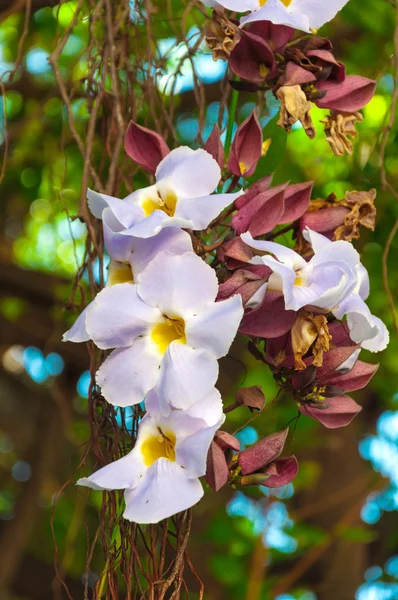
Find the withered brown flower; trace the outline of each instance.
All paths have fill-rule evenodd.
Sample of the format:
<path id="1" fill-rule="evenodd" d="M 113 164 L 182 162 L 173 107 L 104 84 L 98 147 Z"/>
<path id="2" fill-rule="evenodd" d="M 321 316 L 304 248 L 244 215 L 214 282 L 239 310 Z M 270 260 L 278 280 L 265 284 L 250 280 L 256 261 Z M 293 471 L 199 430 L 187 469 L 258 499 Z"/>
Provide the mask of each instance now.
<path id="1" fill-rule="evenodd" d="M 276 95 L 281 101 L 281 108 L 280 117 L 277 124 L 288 132 L 290 132 L 292 125 L 299 120 L 302 124 L 308 137 L 312 140 L 315 136 L 315 131 L 310 113 L 311 104 L 307 99 L 304 93 L 299 85 L 293 85 L 291 86 L 283 86 L 276 91 Z"/>
<path id="2" fill-rule="evenodd" d="M 328 114 L 321 122 L 325 125 L 326 138 L 333 152 L 337 156 L 343 156 L 345 152 L 351 155 L 353 151 L 353 142 L 348 138 L 354 138 L 357 136 L 357 132 L 355 128 L 356 122 L 362 122 L 363 118 L 362 114 L 360 112 L 350 113 L 343 113 L 332 110 L 329 116 Z"/>
<path id="3" fill-rule="evenodd" d="M 206 35 L 206 41 L 209 47 L 212 51 L 213 60 L 227 60 L 233 50 L 240 40 L 241 34 L 238 26 L 227 18 L 225 11 L 222 7 L 218 7 L 213 10 L 212 18 L 210 21 L 209 28 Z"/>
<path id="4" fill-rule="evenodd" d="M 296 370 L 303 370 L 307 367 L 302 358 L 312 346 L 313 362 L 314 366 L 322 366 L 323 362 L 323 354 L 329 350 L 330 344 L 332 337 L 329 332 L 327 321 L 325 315 L 316 315 L 303 309 L 297 315 L 291 331 L 292 346 L 294 355 L 294 364 Z"/>

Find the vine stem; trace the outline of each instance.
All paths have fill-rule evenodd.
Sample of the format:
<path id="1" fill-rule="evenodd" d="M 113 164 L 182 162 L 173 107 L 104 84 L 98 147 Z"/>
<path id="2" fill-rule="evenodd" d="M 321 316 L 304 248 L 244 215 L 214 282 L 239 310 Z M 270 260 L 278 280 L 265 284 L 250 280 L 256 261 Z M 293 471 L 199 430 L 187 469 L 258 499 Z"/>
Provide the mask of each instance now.
<path id="1" fill-rule="evenodd" d="M 229 110 L 227 129 L 226 135 L 225 148 L 225 155 L 227 159 L 232 141 L 233 128 L 235 121 L 236 114 L 237 110 L 238 100 L 238 96 L 239 92 L 237 90 L 233 89 L 231 97 L 231 102 Z M 235 78 L 235 82 L 239 80 L 239 78 Z"/>
<path id="2" fill-rule="evenodd" d="M 99 584 L 98 595 L 97 594 L 98 600 L 101 599 L 104 593 L 107 580 L 107 574 L 109 569 L 111 557 L 109 553 L 103 570 Z M 121 504 L 118 510 L 118 516 L 117 521 L 113 529 L 109 547 L 111 549 L 114 544 L 116 540 L 117 535 L 120 529 L 120 521 L 122 517 L 123 509 L 123 505 Z"/>

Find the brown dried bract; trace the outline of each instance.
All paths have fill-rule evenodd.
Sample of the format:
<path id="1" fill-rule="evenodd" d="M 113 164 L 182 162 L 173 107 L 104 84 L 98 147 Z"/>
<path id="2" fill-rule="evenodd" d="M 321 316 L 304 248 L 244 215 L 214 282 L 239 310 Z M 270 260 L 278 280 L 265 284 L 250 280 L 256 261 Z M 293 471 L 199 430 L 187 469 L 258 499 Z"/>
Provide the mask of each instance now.
<path id="1" fill-rule="evenodd" d="M 240 32 L 239 27 L 227 18 L 225 14 L 225 10 L 221 7 L 217 7 L 213 11 L 212 17 L 206 37 L 206 41 L 209 47 L 212 51 L 213 60 L 227 60 L 233 50 L 240 40 Z"/>
<path id="2" fill-rule="evenodd" d="M 354 138 L 357 136 L 357 132 L 355 128 L 356 123 L 362 121 L 363 117 L 360 112 L 350 113 L 340 113 L 335 111 L 331 111 L 331 114 L 327 116 L 321 121 L 325 126 L 326 139 L 330 145 L 333 152 L 336 156 L 342 156 L 346 153 L 351 155 L 353 151 L 353 144 L 349 137 Z"/>
<path id="3" fill-rule="evenodd" d="M 345 197 L 339 204 L 351 210 L 345 217 L 344 224 L 337 228 L 334 235 L 334 240 L 345 240 L 349 241 L 360 238 L 359 229 L 361 225 L 373 231 L 375 227 L 376 209 L 374 202 L 376 195 L 376 189 L 370 189 L 372 190 L 359 192 L 355 191 L 347 192 Z"/>
<path id="4" fill-rule="evenodd" d="M 302 124 L 308 137 L 312 140 L 315 136 L 315 131 L 310 113 L 311 104 L 307 99 L 304 93 L 299 85 L 294 85 L 292 86 L 283 86 L 276 92 L 276 96 L 281 100 L 281 108 L 280 117 L 277 124 L 288 132 L 290 132 L 292 125 L 299 120 Z"/>
<path id="5" fill-rule="evenodd" d="M 295 370 L 305 370 L 309 366 L 305 364 L 302 357 L 307 353 L 312 345 L 312 353 L 314 357 L 313 365 L 318 367 L 323 365 L 323 353 L 329 351 L 331 336 L 328 329 L 327 320 L 324 315 L 316 315 L 304 310 L 299 312 L 291 331 L 292 345 L 294 356 Z"/>

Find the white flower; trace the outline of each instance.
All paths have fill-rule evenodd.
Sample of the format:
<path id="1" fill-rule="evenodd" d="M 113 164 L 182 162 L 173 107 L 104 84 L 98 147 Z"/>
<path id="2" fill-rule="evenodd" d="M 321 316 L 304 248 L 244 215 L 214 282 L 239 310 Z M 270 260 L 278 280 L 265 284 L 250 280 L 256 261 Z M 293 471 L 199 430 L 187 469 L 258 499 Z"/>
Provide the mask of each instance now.
<path id="1" fill-rule="evenodd" d="M 176 255 L 183 254 L 192 250 L 191 238 L 188 233 L 174 227 L 167 228 L 159 232 L 156 236 L 147 239 L 137 238 L 130 236 L 123 236 L 109 229 L 107 222 L 104 218 L 103 224 L 105 247 L 111 259 L 108 268 L 107 287 L 120 283 L 134 283 L 138 276 L 158 253 L 166 251 Z M 70 330 L 64 334 L 63 341 L 81 342 L 88 341 L 90 337 L 86 329 L 86 321 L 87 311 L 91 305 L 89 305 L 79 316 Z"/>
<path id="2" fill-rule="evenodd" d="M 385 349 L 389 340 L 388 330 L 380 319 L 372 314 L 364 301 L 369 296 L 369 278 L 365 267 L 361 264 L 359 255 L 350 243 L 345 241 L 333 241 L 322 235 L 307 228 L 302 233 L 311 244 L 315 255 L 307 262 L 293 250 L 272 242 L 255 241 L 249 233 L 242 234 L 242 240 L 251 247 L 258 250 L 272 253 L 278 260 L 270 256 L 254 257 L 250 262 L 254 264 L 264 264 L 270 267 L 273 272 L 264 291 L 281 291 L 284 295 L 286 310 L 297 310 L 305 306 L 312 306 L 331 311 L 339 320 L 346 316 L 351 339 L 366 349 L 375 352 Z"/>
<path id="3" fill-rule="evenodd" d="M 125 489 L 125 500 L 126 506 L 123 517 L 137 523 L 156 523 L 196 504 L 204 494 L 199 478 L 205 474 L 208 449 L 216 431 L 220 426 L 221 420 L 210 427 L 202 419 L 193 417 L 183 411 L 172 411 L 168 417 L 164 417 L 157 413 L 145 415 L 139 426 L 138 435 L 134 449 L 124 457 L 104 467 L 87 478 L 78 479 L 77 484 L 87 486 L 97 490 L 106 490 Z"/>
<path id="4" fill-rule="evenodd" d="M 193 150 L 184 146 L 171 151 L 159 164 L 156 171 L 156 184 L 136 191 L 123 200 L 101 194 L 88 190 L 88 202 L 93 215 L 102 219 L 110 237 L 113 233 L 143 238 L 152 237 L 166 227 L 176 227 L 197 230 L 203 230 L 219 215 L 221 211 L 233 202 L 242 192 L 231 194 L 213 194 L 221 178 L 220 167 L 212 156 L 203 149 Z"/>
<path id="5" fill-rule="evenodd" d="M 308 262 L 293 250 L 274 242 L 260 241 L 255 240 L 248 232 L 241 235 L 242 240 L 251 247 L 257 250 L 270 253 L 274 256 L 255 256 L 249 263 L 256 264 L 263 264 L 271 268 L 273 272 L 268 281 L 267 291 L 282 292 L 284 296 L 286 310 L 297 310 L 308 305 L 324 309 L 330 311 L 343 301 L 354 289 L 357 284 L 357 266 L 359 262 L 359 255 L 350 243 L 343 241 L 331 242 L 322 235 L 308 230 L 303 234 L 309 237 L 315 254 Z"/>
<path id="6" fill-rule="evenodd" d="M 366 349 L 372 352 L 378 352 L 384 350 L 387 346 L 389 342 L 389 333 L 385 325 L 380 318 L 372 315 L 365 301 L 369 294 L 369 279 L 367 271 L 361 264 L 358 270 L 358 284 L 354 290 L 333 312 L 336 317 L 341 319 L 345 315 L 346 317 L 351 339 L 360 344 L 362 348 Z"/>
<path id="7" fill-rule="evenodd" d="M 218 4 L 237 12 L 242 12 L 251 11 L 248 16 L 241 18 L 240 25 L 255 21 L 270 21 L 275 24 L 279 24 L 284 25 L 310 33 L 319 28 L 324 24 L 334 18 L 337 13 L 349 0 L 234 0 L 222 0 L 218 2 L 211 0 L 202 0 L 207 6 L 213 6 Z"/>
<path id="8" fill-rule="evenodd" d="M 241 298 L 238 294 L 222 302 L 215 302 L 218 286 L 215 272 L 201 259 L 191 251 L 178 257 L 166 252 L 156 256 L 138 276 L 136 286 L 128 283 L 114 285 L 101 291 L 85 312 L 85 330 L 97 346 L 102 349 L 116 348 L 104 362 L 97 373 L 97 383 L 101 386 L 104 397 L 112 404 L 126 406 L 141 402 L 149 390 L 156 386 L 163 401 L 175 408 L 186 409 L 204 397 L 215 384 L 218 374 L 218 359 L 226 355 L 235 336 L 243 314 Z M 71 341 L 82 341 L 68 331 L 65 338 Z"/>

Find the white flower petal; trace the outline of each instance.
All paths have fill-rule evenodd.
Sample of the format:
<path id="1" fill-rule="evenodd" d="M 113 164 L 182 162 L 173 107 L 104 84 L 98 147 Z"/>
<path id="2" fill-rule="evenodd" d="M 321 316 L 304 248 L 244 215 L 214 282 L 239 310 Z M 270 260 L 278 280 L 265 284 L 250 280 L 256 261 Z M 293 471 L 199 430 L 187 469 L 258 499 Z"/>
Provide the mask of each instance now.
<path id="1" fill-rule="evenodd" d="M 367 270 L 361 263 L 358 268 L 358 272 L 359 288 L 358 293 L 362 300 L 366 300 L 368 298 L 370 291 L 370 285 L 369 276 Z"/>
<path id="2" fill-rule="evenodd" d="M 203 349 L 193 349 L 186 345 L 172 342 L 169 346 L 163 358 L 157 389 L 159 395 L 165 403 L 177 409 L 187 410 L 194 404 L 205 397 L 213 388 L 218 376 L 218 364 L 216 358 Z"/>
<path id="3" fill-rule="evenodd" d="M 167 252 L 157 255 L 138 277 L 138 292 L 143 301 L 150 306 L 158 307 L 162 313 L 170 317 L 182 317 L 194 314 L 202 310 L 215 300 L 218 290 L 218 283 L 214 270 L 195 254 L 190 251 L 178 257 Z"/>
<path id="4" fill-rule="evenodd" d="M 311 29 L 317 29 L 334 18 L 338 12 L 344 7 L 348 0 L 329 0 L 326 2 L 321 2 L 318 0 L 293 0 L 292 7 L 295 13 L 300 13 L 305 14 L 308 19 Z"/>
<path id="5" fill-rule="evenodd" d="M 203 399 L 197 402 L 184 412 L 188 415 L 197 419 L 202 419 L 210 427 L 217 425 L 219 428 L 224 419 L 222 399 L 219 391 L 214 387 Z"/>
<path id="6" fill-rule="evenodd" d="M 197 432 L 176 444 L 176 461 L 180 464 L 188 471 L 190 477 L 200 477 L 205 475 L 208 450 L 216 432 L 220 425 L 220 423 L 218 423 L 212 427 L 206 427 L 201 429 Z"/>
<path id="7" fill-rule="evenodd" d="M 281 0 L 268 0 L 264 6 L 253 12 L 249 15 L 241 18 L 240 22 L 241 26 L 248 23 L 256 21 L 263 21 L 268 20 L 275 24 L 285 25 L 297 29 L 305 31 L 309 33 L 311 25 L 307 16 L 303 11 L 293 11 L 284 6 Z M 222 4 L 224 5 L 225 0 L 222 0 Z M 230 0 L 225 1 L 230 2 Z"/>
<path id="8" fill-rule="evenodd" d="M 125 456 L 111 463 L 100 469 L 87 478 L 82 478 L 77 481 L 77 485 L 85 486 L 97 490 L 113 490 L 131 488 L 135 488 L 146 469 L 139 453 L 134 449 Z"/>
<path id="9" fill-rule="evenodd" d="M 236 199 L 242 195 L 243 191 L 242 192 L 227 194 L 215 194 L 201 197 L 185 198 L 181 198 L 178 202 L 175 214 L 175 218 L 180 218 L 191 223 L 190 228 L 194 230 L 203 230 L 226 208 L 233 203 Z"/>
<path id="10" fill-rule="evenodd" d="M 198 314 L 193 316 L 186 320 L 186 326 L 185 330 L 187 339 L 187 344 L 195 348 L 202 348 L 206 350 L 217 358 L 220 358 L 226 355 L 236 335 L 243 313 L 242 299 L 240 295 L 236 294 L 229 299 L 215 303 L 206 308 Z"/>
<path id="11" fill-rule="evenodd" d="M 134 490 L 127 489 L 125 493 L 126 508 L 123 516 L 129 520 L 140 524 L 156 523 L 188 508 L 197 503 L 203 495 L 203 488 L 198 478 L 190 479 L 187 473 L 178 463 L 160 457 L 147 471 L 140 483 Z"/>
<path id="12" fill-rule="evenodd" d="M 337 262 L 333 263 L 327 263 L 321 264 L 312 269 L 312 282 L 309 288 L 311 292 L 317 296 L 315 300 L 307 303 L 320 308 L 331 310 L 339 304 L 346 296 L 352 292 L 356 284 L 356 279 L 345 263 Z"/>
<path id="13" fill-rule="evenodd" d="M 240 236 L 243 242 L 252 248 L 260 251 L 272 253 L 280 262 L 289 267 L 298 269 L 301 268 L 305 268 L 307 265 L 306 261 L 297 253 L 293 250 L 275 242 L 263 241 L 254 239 L 248 231 Z"/>
<path id="14" fill-rule="evenodd" d="M 88 341 L 90 338 L 86 328 L 86 318 L 88 310 L 92 305 L 94 303 L 90 303 L 82 312 L 78 317 L 71 328 L 63 334 L 62 341 L 67 342 L 76 342 L 76 343 Z"/>
<path id="15" fill-rule="evenodd" d="M 129 283 L 122 283 L 103 289 L 92 303 L 86 318 L 86 327 L 90 337 L 99 348 L 104 349 L 123 347 L 131 345 L 134 339 L 148 331 L 150 325 L 161 319 L 161 315 L 157 309 L 147 305 L 142 301 L 137 292 L 137 286 Z"/>
<path id="16" fill-rule="evenodd" d="M 325 248 L 326 248 L 334 243 L 330 239 L 323 235 L 310 229 L 309 227 L 305 227 L 302 232 L 304 239 L 310 243 L 315 253 L 319 252 Z"/>
<path id="17" fill-rule="evenodd" d="M 126 229 L 122 233 L 122 235 L 146 239 L 151 238 L 159 233 L 163 228 L 170 227 L 191 228 L 191 222 L 173 217 L 169 217 L 166 213 L 160 210 L 155 210 L 154 212 L 143 220 Z"/>
<path id="18" fill-rule="evenodd" d="M 120 234 L 126 228 L 118 221 L 110 208 L 106 207 L 102 214 L 103 228 L 105 248 L 112 259 L 119 261 L 128 261 L 132 250 L 134 238 Z"/>
<path id="19" fill-rule="evenodd" d="M 362 348 L 366 349 L 372 352 L 378 352 L 384 350 L 387 346 L 389 342 L 390 338 L 389 332 L 383 321 L 374 315 L 372 314 L 373 318 L 374 329 L 377 329 L 375 336 L 368 340 L 364 340 L 361 344 Z"/>
<path id="20" fill-rule="evenodd" d="M 188 233 L 179 229 L 174 227 L 170 227 L 162 230 L 156 236 L 147 239 L 137 238 L 133 238 L 132 253 L 130 257 L 130 261 L 135 278 L 137 277 L 154 258 L 159 253 L 167 251 L 175 255 L 180 255 L 192 251 L 192 243 L 191 238 Z"/>
<path id="21" fill-rule="evenodd" d="M 218 184 L 221 177 L 221 171 L 217 162 L 209 153 L 202 149 L 198 149 L 194 151 L 185 147 L 180 147 L 170 152 L 159 164 L 156 173 L 157 182 L 164 180 L 171 186 L 179 199 L 177 203 L 177 208 L 180 201 L 180 197 L 191 198 L 206 196 L 214 191 Z"/>
<path id="22" fill-rule="evenodd" d="M 144 213 L 141 207 L 135 206 L 129 202 L 129 197 L 123 200 L 103 194 L 98 193 L 88 188 L 87 193 L 88 204 L 91 211 L 97 218 L 101 219 L 103 210 L 108 206 L 109 206 L 117 220 L 125 227 L 131 227 L 134 223 L 144 219 Z"/>
<path id="23" fill-rule="evenodd" d="M 131 347 L 114 350 L 99 368 L 96 375 L 96 382 L 101 387 L 103 395 L 109 403 L 118 406 L 130 406 L 142 402 L 147 392 L 156 385 L 159 375 L 159 367 L 161 358 L 149 348 L 145 338 L 137 338 Z"/>
<path id="24" fill-rule="evenodd" d="M 370 310 L 366 304 L 358 294 L 352 294 L 333 311 L 337 318 L 341 319 L 345 314 L 350 332 L 350 336 L 353 341 L 361 344 L 362 347 L 373 352 L 377 352 L 385 349 L 389 342 L 389 333 L 383 322 L 377 317 L 371 314 Z"/>

